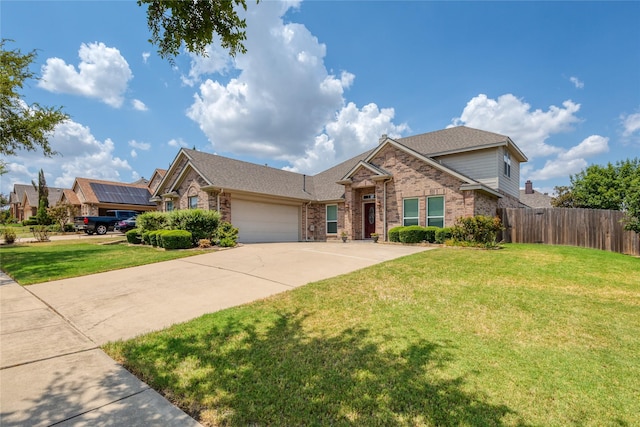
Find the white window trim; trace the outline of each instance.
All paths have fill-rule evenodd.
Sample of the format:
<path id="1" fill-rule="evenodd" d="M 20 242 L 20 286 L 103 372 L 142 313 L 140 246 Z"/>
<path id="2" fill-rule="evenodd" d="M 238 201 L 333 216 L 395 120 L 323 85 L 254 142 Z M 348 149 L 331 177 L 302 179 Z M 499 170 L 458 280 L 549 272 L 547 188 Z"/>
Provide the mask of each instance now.
<path id="1" fill-rule="evenodd" d="M 334 235 L 338 234 L 338 225 L 337 227 L 338 221 L 338 205 L 336 204 L 330 204 L 326 205 L 325 206 L 325 226 L 326 234 L 329 234 Z M 328 208 L 331 206 L 335 206 L 336 210 L 336 219 L 334 220 L 329 220 L 328 217 Z M 329 230 L 328 224 L 330 223 L 334 223 L 335 221 L 336 227 L 336 232 L 331 232 L 327 231 Z"/>
<path id="2" fill-rule="evenodd" d="M 198 196 L 196 195 L 194 196 L 190 196 L 187 198 L 188 206 L 189 209 L 197 209 L 198 200 Z M 191 200 L 194 199 L 195 197 L 196 202 L 195 207 L 192 207 L 191 204 Z"/>
<path id="3" fill-rule="evenodd" d="M 427 197 L 425 213 L 426 214 L 426 218 L 425 225 L 429 227 L 429 219 L 432 218 L 442 218 L 443 227 L 446 227 L 446 223 L 445 219 L 446 213 L 446 201 L 444 196 L 430 196 L 428 197 Z M 443 215 L 441 216 L 429 216 L 429 199 L 431 199 L 432 198 L 442 198 L 443 204 Z"/>
<path id="4" fill-rule="evenodd" d="M 418 209 L 417 216 L 415 217 L 411 217 L 408 219 L 413 219 L 417 220 L 418 224 L 416 225 L 419 225 L 419 208 L 420 198 L 418 197 L 411 197 L 407 198 L 403 198 L 403 213 L 402 217 L 403 221 L 402 222 L 403 226 L 405 226 L 405 221 L 407 218 L 405 215 L 405 201 L 410 200 L 417 200 L 418 204 Z"/>
<path id="5" fill-rule="evenodd" d="M 511 178 L 511 157 L 509 151 L 505 149 L 505 151 L 503 157 L 503 174 L 507 177 Z"/>

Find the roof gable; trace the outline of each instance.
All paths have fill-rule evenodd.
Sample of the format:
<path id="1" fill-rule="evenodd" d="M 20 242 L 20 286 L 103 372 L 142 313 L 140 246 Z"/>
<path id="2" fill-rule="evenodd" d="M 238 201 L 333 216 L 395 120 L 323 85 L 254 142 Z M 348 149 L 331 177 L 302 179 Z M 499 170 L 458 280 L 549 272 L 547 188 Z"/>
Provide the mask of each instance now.
<path id="1" fill-rule="evenodd" d="M 436 161 L 417 152 L 411 148 L 407 147 L 395 140 L 387 137 L 377 148 L 370 153 L 364 161 L 369 162 L 381 151 L 386 147 L 391 146 L 415 157 L 435 168 L 449 174 L 466 183 L 471 184 L 476 184 L 476 181 L 452 169 L 447 167 Z"/>
<path id="2" fill-rule="evenodd" d="M 464 126 L 458 126 L 441 130 L 397 139 L 398 142 L 425 156 L 431 157 L 501 146 L 505 146 L 509 147 L 519 161 L 524 162 L 528 160 L 524 154 L 511 140 L 508 136 Z"/>
<path id="3" fill-rule="evenodd" d="M 352 178 L 359 170 L 364 168 L 368 170 L 376 176 L 372 178 L 373 180 L 391 178 L 392 174 L 370 163 L 363 161 L 359 161 L 342 179 L 339 183 L 342 181 L 346 181 Z"/>
<path id="4" fill-rule="evenodd" d="M 312 192 L 313 183 L 311 177 L 298 173 L 242 161 L 204 152 L 182 148 L 155 192 L 154 196 L 176 190 L 190 169 L 194 171 L 211 187 L 226 190 L 232 190 L 258 194 L 267 194 L 275 196 L 306 200 L 313 200 Z"/>

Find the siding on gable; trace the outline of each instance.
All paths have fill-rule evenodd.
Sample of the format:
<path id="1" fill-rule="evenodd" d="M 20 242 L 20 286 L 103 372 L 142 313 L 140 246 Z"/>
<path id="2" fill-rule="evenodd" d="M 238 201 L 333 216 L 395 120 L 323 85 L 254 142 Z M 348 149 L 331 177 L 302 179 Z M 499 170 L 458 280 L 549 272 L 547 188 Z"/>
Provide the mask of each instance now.
<path id="1" fill-rule="evenodd" d="M 444 165 L 469 177 L 485 185 L 490 188 L 497 190 L 499 186 L 498 173 L 499 172 L 498 165 L 499 150 L 495 148 L 480 150 L 469 152 L 448 155 L 435 158 Z"/>
<path id="2" fill-rule="evenodd" d="M 498 171 L 499 185 L 498 189 L 505 193 L 519 200 L 520 167 L 520 164 L 514 157 L 513 153 L 511 153 L 511 176 L 507 177 L 503 172 L 503 158 L 504 150 L 507 150 L 507 147 L 503 147 L 499 150 L 498 163 L 499 167 Z"/>

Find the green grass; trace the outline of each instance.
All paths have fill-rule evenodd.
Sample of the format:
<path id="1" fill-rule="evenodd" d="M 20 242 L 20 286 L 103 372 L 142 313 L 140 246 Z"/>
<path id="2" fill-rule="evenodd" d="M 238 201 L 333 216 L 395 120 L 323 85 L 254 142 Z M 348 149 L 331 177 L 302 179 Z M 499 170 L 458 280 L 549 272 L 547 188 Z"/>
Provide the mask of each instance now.
<path id="1" fill-rule="evenodd" d="M 504 250 L 490 251 L 447 248 L 414 255 L 320 282 L 244 306 L 207 315 L 193 321 L 129 341 L 107 344 L 105 351 L 205 425 L 274 425 L 527 426 L 640 426 L 640 260 L 628 256 L 586 249 L 535 245 L 507 245 Z"/>
<path id="2" fill-rule="evenodd" d="M 26 285 L 102 272 L 180 258 L 191 256 L 205 252 L 200 250 L 178 251 L 166 251 L 146 246 L 129 246 L 121 237 L 93 238 L 89 240 L 64 240 L 41 243 L 19 244 L 0 246 L 0 260 L 2 269 L 17 282 L 22 285 Z M 113 242 L 117 244 L 104 244 Z"/>

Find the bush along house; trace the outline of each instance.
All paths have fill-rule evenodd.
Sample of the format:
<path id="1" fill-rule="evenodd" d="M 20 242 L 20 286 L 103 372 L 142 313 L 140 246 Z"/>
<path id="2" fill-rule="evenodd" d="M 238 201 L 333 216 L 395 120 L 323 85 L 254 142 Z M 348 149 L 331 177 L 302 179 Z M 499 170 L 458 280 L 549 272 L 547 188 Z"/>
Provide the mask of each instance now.
<path id="1" fill-rule="evenodd" d="M 155 190 L 152 199 L 162 211 L 193 208 L 218 210 L 224 220 L 239 228 L 239 242 L 325 241 L 339 238 L 344 234 L 355 240 L 368 239 L 374 233 L 387 240 L 387 230 L 398 225 L 452 226 L 457 217 L 479 215 L 495 216 L 497 208 L 522 207 L 519 198 L 520 164 L 527 161 L 527 157 L 508 136 L 461 126 L 423 134 L 395 139 L 382 135 L 376 147 L 320 173 L 311 176 L 245 162 L 189 149 L 181 149 Z"/>

